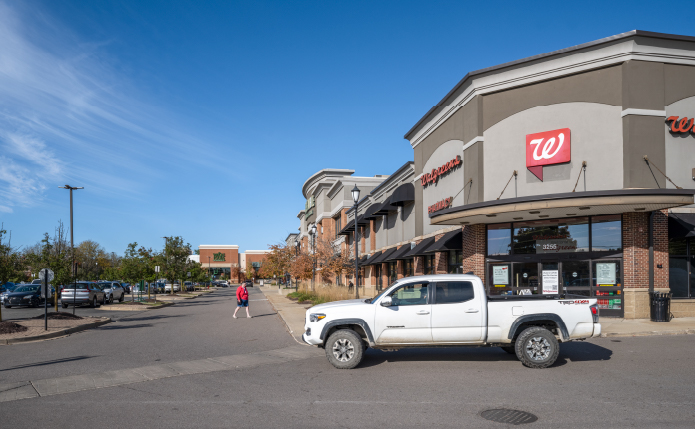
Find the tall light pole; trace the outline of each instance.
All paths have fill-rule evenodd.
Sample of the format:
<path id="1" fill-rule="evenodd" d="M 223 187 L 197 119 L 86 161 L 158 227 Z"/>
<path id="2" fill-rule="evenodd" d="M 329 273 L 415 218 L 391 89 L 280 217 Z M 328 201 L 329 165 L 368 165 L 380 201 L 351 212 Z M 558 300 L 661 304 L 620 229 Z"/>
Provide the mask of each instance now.
<path id="1" fill-rule="evenodd" d="M 355 289 L 356 293 L 355 298 L 359 300 L 359 284 L 358 257 L 358 205 L 360 189 L 355 185 L 351 192 L 354 203 L 354 226 L 355 230 L 354 235 L 355 257 Z"/>
<path id="2" fill-rule="evenodd" d="M 74 245 L 73 222 L 73 190 L 85 189 L 82 187 L 74 187 L 67 185 L 58 188 L 70 190 L 70 226 L 71 248 L 73 287 L 73 315 L 75 314 L 76 298 L 76 266 L 74 252 Z M 58 311 L 57 302 L 57 296 L 55 302 L 55 306 L 56 312 Z"/>
<path id="3" fill-rule="evenodd" d="M 161 237 L 165 239 L 165 246 L 164 251 L 165 263 L 168 269 L 168 259 L 167 254 L 168 240 L 172 237 L 168 237 L 164 236 L 166 237 Z M 173 297 L 174 291 L 174 285 L 173 280 L 172 278 L 171 290 L 171 294 Z M 166 283 L 165 281 L 165 285 L 166 287 Z"/>
<path id="4" fill-rule="evenodd" d="M 317 229 L 315 224 L 311 226 L 312 244 L 312 293 L 315 289 L 315 280 L 316 262 L 315 247 L 316 235 L 316 231 Z"/>

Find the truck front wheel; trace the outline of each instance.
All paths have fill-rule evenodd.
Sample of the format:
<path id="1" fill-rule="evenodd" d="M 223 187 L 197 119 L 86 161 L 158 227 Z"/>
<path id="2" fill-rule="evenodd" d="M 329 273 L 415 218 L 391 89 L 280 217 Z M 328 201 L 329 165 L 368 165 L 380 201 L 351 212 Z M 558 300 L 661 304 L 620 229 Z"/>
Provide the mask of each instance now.
<path id="1" fill-rule="evenodd" d="M 523 365 L 530 368 L 546 368 L 552 365 L 556 361 L 559 354 L 559 344 L 554 334 L 545 328 L 539 327 L 529 327 L 520 334 L 515 343 L 516 355 Z"/>
<path id="2" fill-rule="evenodd" d="M 339 369 L 351 369 L 357 366 L 362 359 L 364 350 L 362 340 L 354 331 L 347 329 L 342 329 L 331 334 L 326 343 L 325 349 L 326 355 L 330 363 L 335 367 Z"/>

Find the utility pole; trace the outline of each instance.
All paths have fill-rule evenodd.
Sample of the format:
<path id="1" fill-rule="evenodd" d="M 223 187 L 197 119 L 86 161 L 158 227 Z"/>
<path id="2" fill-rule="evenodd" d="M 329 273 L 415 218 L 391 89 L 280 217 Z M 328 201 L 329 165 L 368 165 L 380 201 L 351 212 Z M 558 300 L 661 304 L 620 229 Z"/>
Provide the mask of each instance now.
<path id="1" fill-rule="evenodd" d="M 76 301 L 76 263 L 74 253 L 74 240 L 73 217 L 73 190 L 85 189 L 82 187 L 72 187 L 68 185 L 63 186 L 58 188 L 64 189 L 68 189 L 70 192 L 70 226 L 71 248 L 72 267 L 73 287 L 73 316 L 75 313 Z M 56 293 L 55 304 L 55 311 L 58 312 L 57 295 Z"/>

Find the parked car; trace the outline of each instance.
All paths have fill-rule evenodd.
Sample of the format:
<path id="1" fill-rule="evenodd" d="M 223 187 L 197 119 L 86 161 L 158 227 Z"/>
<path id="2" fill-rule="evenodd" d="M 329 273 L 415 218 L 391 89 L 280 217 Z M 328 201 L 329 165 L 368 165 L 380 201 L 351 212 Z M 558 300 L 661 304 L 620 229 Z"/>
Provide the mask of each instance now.
<path id="1" fill-rule="evenodd" d="M 164 290 L 165 293 L 171 293 L 172 288 L 172 284 L 166 284 Z M 173 286 L 173 288 L 174 292 L 178 292 L 180 291 L 180 287 L 178 283 L 174 283 Z"/>
<path id="2" fill-rule="evenodd" d="M 306 343 L 324 348 L 329 362 L 338 369 L 350 369 L 358 365 L 367 347 L 390 350 L 408 347 L 443 347 L 480 346 L 500 347 L 508 353 L 516 355 L 523 365 L 532 368 L 547 368 L 555 362 L 558 356 L 560 343 L 600 336 L 601 328 L 598 318 L 597 299 L 573 295 L 539 295 L 487 296 L 481 278 L 471 275 L 452 274 L 409 277 L 397 281 L 374 298 L 333 302 L 317 305 L 307 310 L 305 318 L 305 332 L 302 337 Z"/>
<path id="3" fill-rule="evenodd" d="M 20 285 L 11 292 L 8 293 L 3 301 L 4 308 L 19 307 L 37 307 L 44 304 L 45 300 L 41 292 L 41 286 L 36 284 L 29 284 L 25 285 Z M 52 292 L 51 297 L 55 296 L 53 288 L 51 287 Z M 49 303 L 52 303 L 54 298 L 49 298 Z"/>
<path id="4" fill-rule="evenodd" d="M 78 283 L 65 286 L 61 299 L 61 304 L 62 308 L 68 308 L 69 305 L 79 305 L 88 304 L 92 307 L 98 307 L 100 304 L 105 302 L 105 296 L 104 292 L 96 283 L 90 282 L 78 282 Z"/>
<path id="5" fill-rule="evenodd" d="M 120 282 L 120 284 L 123 288 L 126 294 L 130 294 L 132 289 L 130 283 L 124 282 Z"/>
<path id="6" fill-rule="evenodd" d="M 193 291 L 194 289 L 193 283 L 191 281 L 188 281 L 184 282 L 184 290 L 187 291 Z"/>
<path id="7" fill-rule="evenodd" d="M 253 281 L 251 280 L 245 280 L 243 284 L 247 287 L 253 287 Z"/>
<path id="8" fill-rule="evenodd" d="M 112 304 L 114 300 L 118 300 L 119 302 L 123 302 L 125 294 L 125 292 L 121 285 L 117 282 L 99 282 L 98 284 L 100 288 L 104 291 L 105 297 L 105 301 Z"/>
<path id="9" fill-rule="evenodd" d="M 19 286 L 11 282 L 8 282 L 0 286 L 0 303 L 1 305 L 4 301 L 5 297 L 16 288 Z"/>

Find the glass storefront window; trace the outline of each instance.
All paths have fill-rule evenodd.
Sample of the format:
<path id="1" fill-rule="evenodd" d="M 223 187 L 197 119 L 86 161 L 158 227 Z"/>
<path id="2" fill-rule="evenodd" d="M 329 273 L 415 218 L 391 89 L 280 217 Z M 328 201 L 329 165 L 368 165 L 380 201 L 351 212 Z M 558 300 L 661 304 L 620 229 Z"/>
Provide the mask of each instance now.
<path id="1" fill-rule="evenodd" d="M 669 240 L 669 255 L 681 255 L 685 256 L 687 253 L 687 238 L 674 238 Z"/>
<path id="2" fill-rule="evenodd" d="M 503 255 L 509 255 L 511 247 L 511 224 L 507 223 L 508 224 L 502 224 L 488 225 L 487 230 L 487 252 L 488 256 Z"/>
<path id="3" fill-rule="evenodd" d="M 687 298 L 689 297 L 688 284 L 689 270 L 687 256 L 679 257 L 670 256 L 669 261 L 669 286 L 673 297 Z"/>
<path id="4" fill-rule="evenodd" d="M 592 284 L 595 285 L 594 296 L 598 298 L 598 303 L 599 309 L 618 310 L 622 310 L 623 300 L 622 291 L 621 260 L 599 260 L 593 262 L 592 270 L 593 272 Z"/>
<path id="5" fill-rule="evenodd" d="M 490 264 L 488 269 L 489 295 L 508 295 L 512 294 L 512 286 L 510 280 L 511 268 L 511 264 L 507 263 L 500 264 Z"/>
<path id="6" fill-rule="evenodd" d="M 424 272 L 426 275 L 429 274 L 435 274 L 434 269 L 434 260 L 435 256 L 433 255 L 429 255 L 431 256 L 424 256 Z"/>
<path id="7" fill-rule="evenodd" d="M 622 240 L 621 215 L 608 215 L 606 216 L 596 216 L 592 217 L 592 225 L 591 229 L 592 237 L 592 251 L 603 251 L 622 252 Z"/>
<path id="8" fill-rule="evenodd" d="M 397 279 L 397 263 L 395 262 L 391 262 L 388 264 L 389 272 L 389 282 L 392 283 L 396 281 Z"/>
<path id="9" fill-rule="evenodd" d="M 407 259 L 409 260 L 404 260 L 404 276 L 407 277 L 413 276 L 413 259 Z"/>
<path id="10" fill-rule="evenodd" d="M 549 254 L 560 253 L 585 252 L 589 250 L 589 237 L 588 216 L 579 218 L 573 218 L 524 222 L 514 223 L 513 254 Z"/>
<path id="11" fill-rule="evenodd" d="M 463 257 L 462 256 L 462 251 L 457 250 L 457 251 L 448 251 L 448 257 L 447 272 L 450 274 L 463 274 L 462 261 Z"/>
<path id="12" fill-rule="evenodd" d="M 537 294 L 539 284 L 538 267 L 538 263 L 515 263 L 513 266 L 513 277 L 514 285 L 517 289 L 517 293 L 524 294 Z"/>
<path id="13" fill-rule="evenodd" d="M 571 294 L 589 296 L 591 295 L 590 261 L 567 261 L 562 263 L 562 284 L 566 293 Z"/>

